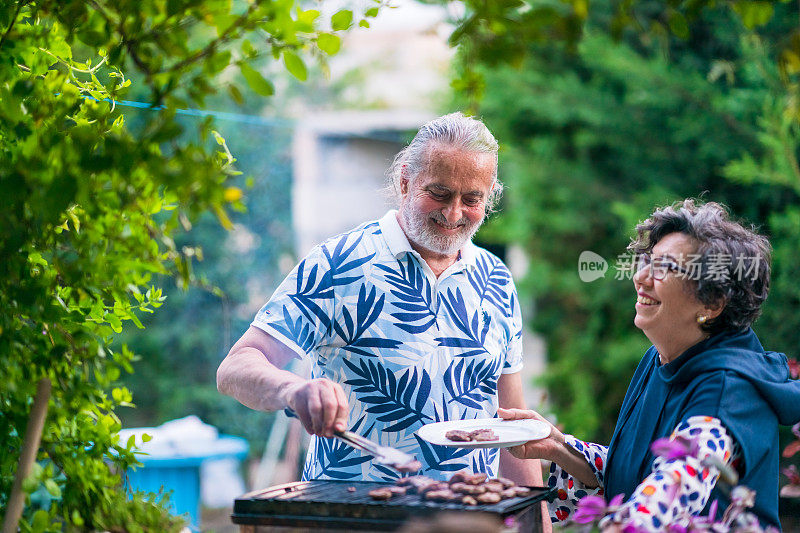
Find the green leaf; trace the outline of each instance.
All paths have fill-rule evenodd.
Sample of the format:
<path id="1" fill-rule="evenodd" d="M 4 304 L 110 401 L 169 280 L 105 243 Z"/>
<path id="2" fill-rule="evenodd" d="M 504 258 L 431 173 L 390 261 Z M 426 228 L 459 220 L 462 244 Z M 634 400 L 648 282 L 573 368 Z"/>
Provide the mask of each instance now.
<path id="1" fill-rule="evenodd" d="M 298 11 L 297 16 L 297 21 L 298 31 L 310 33 L 314 30 L 314 24 L 316 20 L 320 15 L 320 11 L 312 9 L 308 10 L 304 10 Z"/>
<path id="2" fill-rule="evenodd" d="M 574 14 L 581 19 L 585 19 L 588 17 L 589 9 L 588 0 L 572 0 Z"/>
<path id="3" fill-rule="evenodd" d="M 51 40 L 50 45 L 50 52 L 59 57 L 66 60 L 72 60 L 72 48 L 63 40 L 57 37 Z M 53 28 L 57 36 L 58 34 L 58 26 Z"/>
<path id="4" fill-rule="evenodd" d="M 242 43 L 241 48 L 242 52 L 246 57 L 250 58 L 254 57 L 258 55 L 257 51 L 249 40 L 245 39 Z"/>
<path id="5" fill-rule="evenodd" d="M 114 332 L 118 333 L 122 331 L 122 324 L 120 318 L 116 315 L 112 313 L 108 313 L 105 318 L 113 330 Z"/>
<path id="6" fill-rule="evenodd" d="M 682 39 L 688 39 L 690 35 L 689 27 L 685 18 L 680 12 L 673 12 L 669 17 L 669 25 L 670 29 L 674 35 Z"/>
<path id="7" fill-rule="evenodd" d="M 353 20 L 353 14 L 351 10 L 340 10 L 331 17 L 331 22 L 333 30 L 338 31 L 344 30 L 348 29 L 351 25 Z"/>
<path id="8" fill-rule="evenodd" d="M 368 17 L 374 18 L 375 17 L 379 14 L 379 8 L 377 7 L 373 7 L 365 11 L 365 16 Z"/>
<path id="9" fill-rule="evenodd" d="M 61 498 L 61 490 L 57 483 L 52 479 L 48 479 L 44 481 L 44 485 L 49 494 L 55 498 Z"/>
<path id="10" fill-rule="evenodd" d="M 257 71 L 248 64 L 242 61 L 239 65 L 241 72 L 251 89 L 258 94 L 264 96 L 270 96 L 274 94 L 274 87 L 270 81 L 266 79 Z"/>
<path id="11" fill-rule="evenodd" d="M 95 300 L 91 307 L 88 315 L 93 321 L 97 322 L 101 322 L 105 313 L 103 303 L 99 300 Z"/>
<path id="12" fill-rule="evenodd" d="M 23 491 L 30 494 L 36 491 L 39 486 L 39 481 L 35 475 L 32 474 L 25 478 L 22 483 L 22 487 Z"/>
<path id="13" fill-rule="evenodd" d="M 340 38 L 336 35 L 328 33 L 320 33 L 317 40 L 318 47 L 325 53 L 331 56 L 339 52 L 342 43 Z"/>
<path id="14" fill-rule="evenodd" d="M 144 326 L 138 316 L 133 312 L 131 312 L 129 316 L 130 320 L 135 324 L 138 329 L 144 329 Z"/>
<path id="15" fill-rule="evenodd" d="M 291 50 L 284 50 L 283 55 L 284 63 L 288 71 L 300 81 L 306 81 L 308 75 L 306 67 L 301 58 Z"/>
<path id="16" fill-rule="evenodd" d="M 207 72 L 212 75 L 219 73 L 230 64 L 232 53 L 228 50 L 211 55 L 207 61 Z"/>
<path id="17" fill-rule="evenodd" d="M 40 509 L 34 513 L 31 523 L 31 531 L 35 533 L 44 532 L 47 530 L 50 523 L 49 514 L 45 511 Z"/>
<path id="18" fill-rule="evenodd" d="M 750 29 L 765 25 L 772 19 L 774 12 L 774 8 L 771 2 L 765 1 L 755 1 L 741 0 L 733 4 L 733 8 L 740 16 L 744 25 Z"/>
<path id="19" fill-rule="evenodd" d="M 231 83 L 227 85 L 227 90 L 229 95 L 234 102 L 239 105 L 244 105 L 244 98 L 240 90 L 236 85 Z"/>

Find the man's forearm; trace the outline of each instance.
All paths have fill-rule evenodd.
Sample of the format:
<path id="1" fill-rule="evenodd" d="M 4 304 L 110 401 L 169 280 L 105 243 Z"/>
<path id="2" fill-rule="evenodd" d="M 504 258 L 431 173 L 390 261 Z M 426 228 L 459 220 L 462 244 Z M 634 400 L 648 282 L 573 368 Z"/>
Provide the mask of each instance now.
<path id="1" fill-rule="evenodd" d="M 264 355 L 256 349 L 251 347 L 244 347 L 229 354 L 221 364 L 217 372 L 217 387 L 220 392 L 233 397 L 246 406 L 261 411 L 276 411 L 286 407 L 285 388 L 290 385 L 306 380 L 290 372 L 282 370 L 270 363 Z"/>

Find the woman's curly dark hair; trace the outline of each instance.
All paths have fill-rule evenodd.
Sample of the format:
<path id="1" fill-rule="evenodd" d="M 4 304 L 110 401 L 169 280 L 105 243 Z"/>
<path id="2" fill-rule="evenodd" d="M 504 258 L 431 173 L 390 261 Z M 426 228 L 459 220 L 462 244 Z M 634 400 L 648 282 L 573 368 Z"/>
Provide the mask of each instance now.
<path id="1" fill-rule="evenodd" d="M 749 327 L 760 314 L 762 305 L 769 291 L 770 275 L 771 246 L 765 237 L 730 219 L 727 208 L 715 202 L 701 203 L 691 198 L 656 210 L 650 217 L 636 226 L 637 236 L 627 249 L 635 253 L 649 253 L 662 238 L 677 231 L 693 238 L 698 244 L 692 263 L 696 269 L 692 275 L 687 275 L 695 296 L 701 303 L 712 307 L 723 304 L 724 308 L 720 315 L 702 325 L 702 329 L 713 334 L 729 329 L 740 329 Z"/>

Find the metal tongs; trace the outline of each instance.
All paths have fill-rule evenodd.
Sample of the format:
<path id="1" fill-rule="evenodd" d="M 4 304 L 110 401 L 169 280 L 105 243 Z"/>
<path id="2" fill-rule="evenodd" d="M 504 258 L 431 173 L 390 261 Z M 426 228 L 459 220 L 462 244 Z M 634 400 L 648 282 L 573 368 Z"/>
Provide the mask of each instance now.
<path id="1" fill-rule="evenodd" d="M 401 472 L 417 472 L 421 466 L 416 460 L 414 456 L 391 447 L 380 445 L 353 432 L 346 430 L 344 431 L 335 431 L 334 436 L 346 444 L 352 447 L 360 450 L 374 457 L 376 462 L 393 468 Z M 283 410 L 287 416 L 297 418 L 296 414 L 290 407 Z"/>
<path id="2" fill-rule="evenodd" d="M 414 456 L 391 447 L 380 445 L 355 433 L 346 430 L 334 432 L 334 436 L 343 442 L 355 448 L 363 451 L 374 457 L 377 463 L 386 465 L 402 472 L 407 471 L 415 471 L 420 468 L 412 468 L 412 464 L 416 461 Z"/>

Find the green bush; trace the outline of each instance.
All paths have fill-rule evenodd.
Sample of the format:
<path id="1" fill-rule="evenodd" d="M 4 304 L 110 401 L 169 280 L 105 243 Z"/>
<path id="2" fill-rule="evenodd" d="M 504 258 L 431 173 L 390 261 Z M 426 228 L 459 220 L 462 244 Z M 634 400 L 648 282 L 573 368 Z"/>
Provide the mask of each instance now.
<path id="1" fill-rule="evenodd" d="M 176 531 L 182 524 L 165 513 L 162 497 L 126 494 L 119 475 L 135 464 L 134 441 L 119 442 L 120 421 L 114 410 L 132 403 L 131 393 L 117 383 L 122 373 L 133 371 L 134 353 L 112 342 L 125 326 L 144 327 L 140 317 L 163 305 L 163 291 L 155 285 L 154 276 L 174 276 L 184 288 L 193 282 L 193 262 L 202 251 L 178 239 L 203 213 L 212 212 L 225 229 L 230 227 L 229 209 L 241 209 L 242 190 L 231 185 L 234 159 L 221 136 L 212 131 L 210 118 L 198 122 L 189 142 L 182 137 L 185 127 L 174 119 L 178 108 L 202 105 L 206 97 L 223 88 L 236 100 L 242 96 L 231 75 L 216 83 L 214 76 L 229 67 L 237 68 L 256 94 L 271 95 L 273 85 L 248 63 L 262 55 L 281 61 L 292 74 L 302 79 L 305 68 L 298 54 L 310 50 L 317 54 L 336 53 L 337 31 L 346 29 L 340 13 L 334 23 L 336 33 L 320 31 L 320 13 L 291 0 L 231 1 L 162 0 L 21 0 L 0 5 L 0 302 L 0 508 L 6 510 L 37 383 L 46 377 L 52 384 L 52 394 L 34 472 L 22 484 L 28 498 L 20 527 L 24 531 L 98 530 L 119 531 Z M 148 102 L 159 109 L 134 135 L 113 101 L 125 98 L 129 85 L 128 72 L 135 72 Z M 245 37 L 262 39 L 256 46 Z"/>

